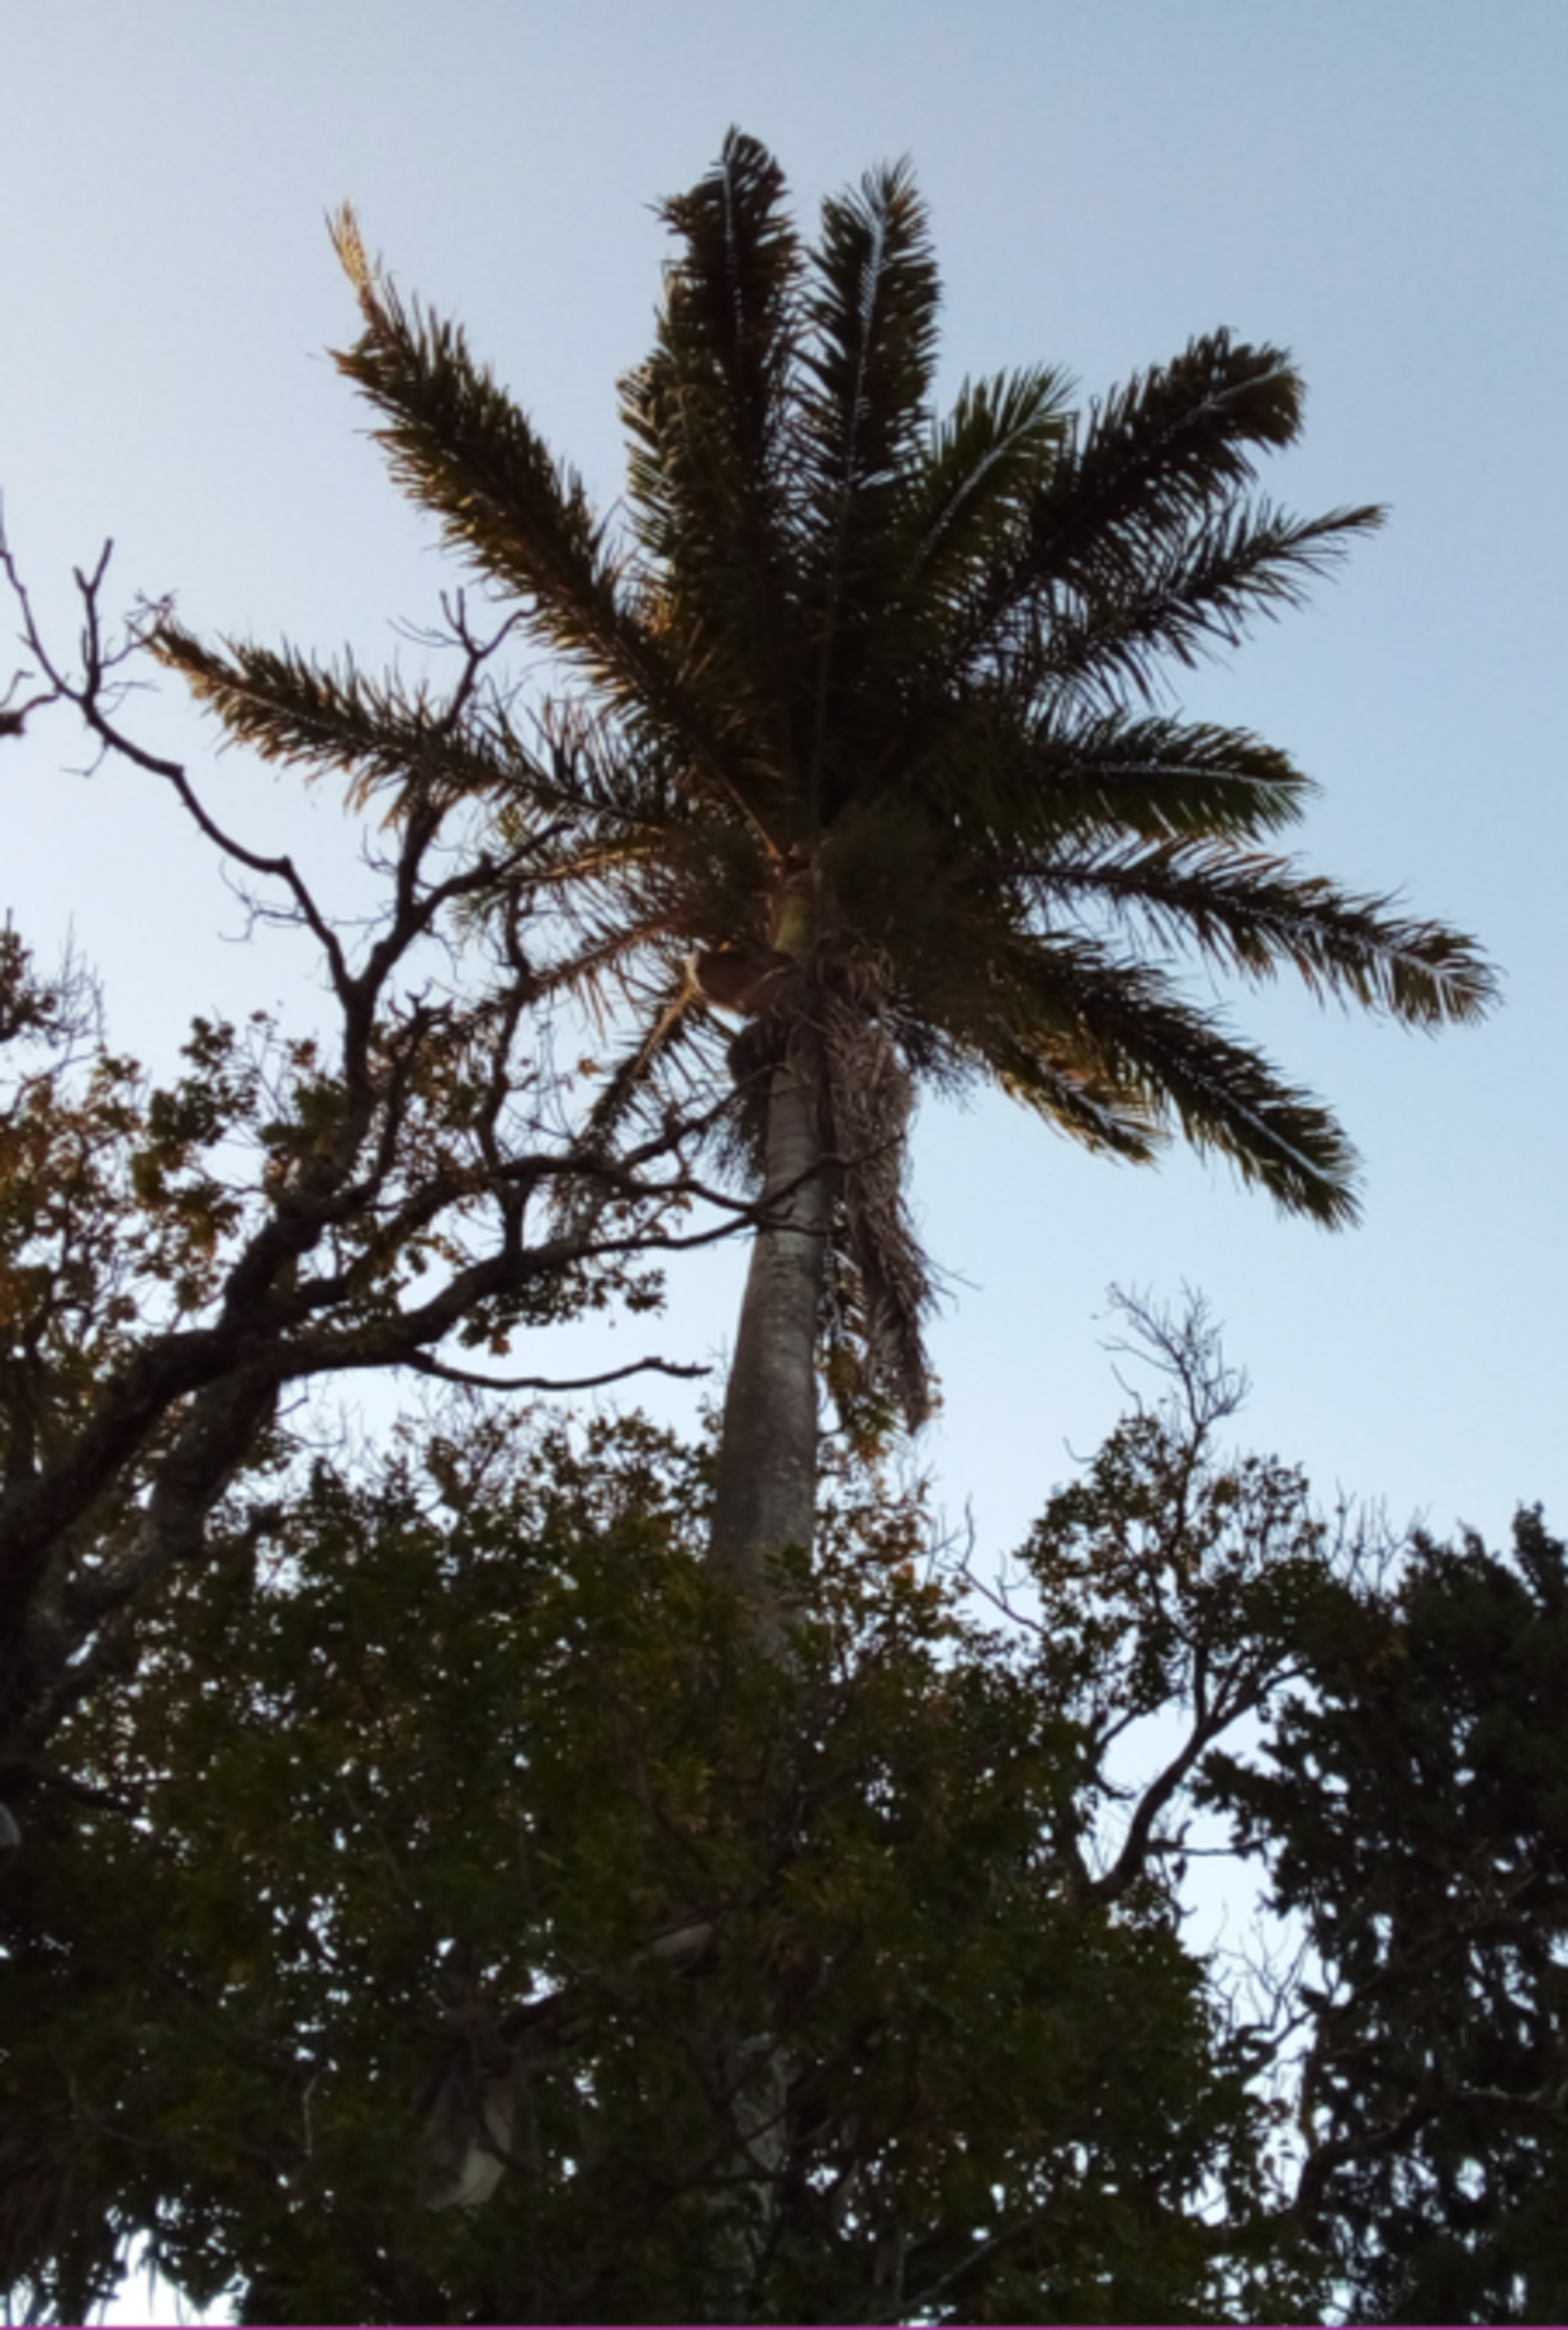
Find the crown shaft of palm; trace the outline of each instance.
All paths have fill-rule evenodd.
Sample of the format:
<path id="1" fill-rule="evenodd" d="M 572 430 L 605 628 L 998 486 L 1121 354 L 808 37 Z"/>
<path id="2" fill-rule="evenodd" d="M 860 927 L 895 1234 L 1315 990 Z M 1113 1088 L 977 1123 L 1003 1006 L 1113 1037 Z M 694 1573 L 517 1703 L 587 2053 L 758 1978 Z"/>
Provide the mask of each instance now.
<path id="1" fill-rule="evenodd" d="M 824 1327 L 851 1407 L 921 1412 L 925 1281 L 898 1186 L 912 1089 L 996 1082 L 1075 1139 L 1119 1158 L 1149 1160 L 1172 1132 L 1222 1156 L 1287 1208 L 1331 1225 L 1354 1217 L 1354 1155 L 1331 1113 L 1185 994 L 1172 973 L 1184 953 L 1255 981 L 1293 970 L 1314 990 L 1422 1027 L 1477 1016 L 1491 999 L 1491 973 L 1462 935 L 1301 874 L 1267 848 L 1310 790 L 1286 756 L 1250 734 L 1180 721 L 1161 708 L 1162 678 L 1290 603 L 1379 513 L 1364 507 L 1299 522 L 1256 496 L 1256 459 L 1298 433 L 1301 383 L 1286 355 L 1215 333 L 1076 415 L 1061 375 L 1041 369 L 966 384 L 944 417 L 931 404 L 939 289 L 923 213 L 906 169 L 880 170 L 826 206 L 817 246 L 799 243 L 773 158 L 733 132 L 713 170 L 664 211 L 675 242 L 651 356 L 623 385 L 630 521 L 616 537 L 455 330 L 401 303 L 343 220 L 338 247 L 358 287 L 365 330 L 339 363 L 374 405 L 394 473 L 571 675 L 530 738 L 482 692 L 435 738 L 421 702 L 359 676 L 236 646 L 219 655 L 171 630 L 163 644 L 234 729 L 275 755 L 346 769 L 364 788 L 428 780 L 433 758 L 516 833 L 543 835 L 525 882 L 569 935 L 547 975 L 563 988 L 616 987 L 632 1031 L 598 1108 L 602 1133 L 698 1075 L 734 1070 L 730 1153 L 747 1158 L 765 1198 L 738 1335 L 721 1452 L 716 1556 L 759 1594 L 769 1555 L 808 1543 L 816 1476 L 817 1364 Z"/>

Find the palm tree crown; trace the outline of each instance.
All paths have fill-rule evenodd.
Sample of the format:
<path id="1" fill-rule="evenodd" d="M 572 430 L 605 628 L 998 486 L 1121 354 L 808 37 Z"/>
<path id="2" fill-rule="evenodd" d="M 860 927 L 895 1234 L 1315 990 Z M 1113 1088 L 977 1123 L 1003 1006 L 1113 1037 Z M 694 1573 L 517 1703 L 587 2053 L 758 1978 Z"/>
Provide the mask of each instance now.
<path id="1" fill-rule="evenodd" d="M 563 691 L 524 734 L 496 692 L 439 722 L 414 692 L 241 644 L 218 653 L 170 628 L 161 645 L 233 729 L 273 754 L 346 770 L 361 786 L 440 782 L 486 797 L 508 829 L 542 837 L 527 885 L 562 935 L 540 985 L 615 985 L 629 1009 L 628 1044 L 598 1100 L 602 1132 L 729 1061 L 734 1085 L 725 1135 L 770 1193 L 759 1255 L 796 1236 L 808 1335 L 826 1320 L 845 1383 L 918 1418 L 928 1386 L 919 1327 L 928 1283 L 899 1196 L 911 1093 L 991 1079 L 1082 1143 L 1144 1161 L 1176 1131 L 1295 1211 L 1335 1226 L 1354 1217 L 1354 1156 L 1335 1118 L 1177 984 L 1184 957 L 1259 980 L 1290 968 L 1313 990 L 1421 1027 L 1478 1016 L 1492 997 L 1491 973 L 1465 937 L 1297 870 L 1270 848 L 1311 789 L 1286 755 L 1251 734 L 1173 717 L 1161 679 L 1290 602 L 1380 514 L 1365 507 L 1299 521 L 1256 496 L 1256 459 L 1297 437 L 1303 384 L 1286 354 L 1216 331 L 1082 412 L 1059 372 L 1030 369 L 965 384 L 945 415 L 932 408 L 939 287 L 924 213 L 906 166 L 879 169 L 824 207 L 820 242 L 806 249 L 789 218 L 780 169 L 755 140 L 732 132 L 713 171 L 662 211 L 675 240 L 651 354 L 621 389 L 631 456 L 624 514 L 608 522 L 452 327 L 399 298 L 343 215 L 337 244 L 357 288 L 364 330 L 339 364 L 372 403 L 394 474 L 567 673 Z"/>

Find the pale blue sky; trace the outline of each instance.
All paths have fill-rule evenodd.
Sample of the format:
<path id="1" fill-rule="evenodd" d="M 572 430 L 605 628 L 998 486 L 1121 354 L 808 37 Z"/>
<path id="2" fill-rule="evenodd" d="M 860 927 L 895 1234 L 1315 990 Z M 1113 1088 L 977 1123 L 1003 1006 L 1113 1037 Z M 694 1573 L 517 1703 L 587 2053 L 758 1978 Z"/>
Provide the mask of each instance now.
<path id="1" fill-rule="evenodd" d="M 323 347 L 354 330 L 322 215 L 346 196 L 403 284 L 452 315 L 605 500 L 619 481 L 613 380 L 645 347 L 663 240 L 648 204 L 695 178 L 735 121 L 773 145 L 805 209 L 874 160 L 909 152 L 930 203 L 946 285 L 947 389 L 965 372 L 1045 358 L 1097 390 L 1218 323 L 1293 347 L 1312 387 L 1306 442 L 1267 482 L 1298 508 L 1387 499 L 1393 521 L 1314 602 L 1185 693 L 1187 704 L 1285 744 L 1326 788 L 1299 844 L 1317 867 L 1474 929 L 1508 971 L 1508 1007 L 1488 1027 L 1424 1042 L 1278 999 L 1237 998 L 1237 1018 L 1337 1104 L 1366 1157 L 1365 1227 L 1328 1239 L 1186 1160 L 1142 1176 L 1083 1158 L 1002 1103 L 921 1122 L 916 1201 L 937 1260 L 965 1283 L 934 1338 L 948 1406 L 926 1448 L 950 1508 L 972 1496 L 989 1545 L 1015 1533 L 1119 1402 L 1097 1340 L 1106 1282 L 1206 1291 L 1256 1383 L 1248 1435 L 1356 1492 L 1497 1533 L 1521 1498 L 1568 1526 L 1562 1392 L 1564 1000 L 1560 870 L 1568 858 L 1555 666 L 1563 625 L 1567 7 L 1546 0 L 802 0 L 774 11 L 702 0 L 293 0 L 225 10 L 199 0 L 0 0 L 7 96 L 0 162 L 0 478 L 13 543 L 48 602 L 109 532 L 124 591 L 175 589 L 189 623 L 387 654 L 390 619 L 426 617 L 448 573 L 386 482 Z M 0 899 L 48 949 L 70 924 L 105 973 L 116 1038 L 165 1057 L 186 1015 L 290 992 L 283 958 L 231 943 L 240 917 L 171 807 L 127 772 L 64 775 L 77 740 L 43 724 L 0 762 L 7 799 Z M 190 751 L 234 820 L 325 862 L 347 847 L 332 803 L 221 761 L 173 699 L 145 700 L 146 733 Z M 731 1331 L 737 1255 L 680 1274 L 664 1348 L 713 1355 Z"/>

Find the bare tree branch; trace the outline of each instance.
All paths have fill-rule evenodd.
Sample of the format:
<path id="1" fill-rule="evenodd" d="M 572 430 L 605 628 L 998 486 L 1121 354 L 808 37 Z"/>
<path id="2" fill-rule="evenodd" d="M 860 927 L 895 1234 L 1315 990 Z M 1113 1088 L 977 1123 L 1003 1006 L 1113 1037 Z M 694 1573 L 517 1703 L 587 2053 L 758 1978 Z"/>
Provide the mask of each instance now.
<path id="1" fill-rule="evenodd" d="M 680 1378 L 691 1379 L 706 1376 L 713 1370 L 705 1365 L 673 1363 L 653 1356 L 600 1373 L 572 1378 L 505 1377 L 479 1374 L 419 1355 L 409 1358 L 405 1364 L 419 1372 L 436 1379 L 468 1388 L 502 1391 L 575 1391 L 599 1388 L 651 1371 Z"/>
<path id="2" fill-rule="evenodd" d="M 655 1373 L 688 1380 L 707 1370 L 656 1355 L 581 1378 L 489 1374 L 441 1350 L 451 1337 L 503 1349 L 517 1331 L 637 1287 L 639 1264 L 736 1235 L 758 1210 L 691 1174 L 684 1157 L 721 1103 L 707 1092 L 619 1151 L 574 1116 L 568 1084 L 532 1039 L 542 979 L 530 952 L 530 868 L 560 838 L 554 827 L 493 838 L 446 769 L 468 750 L 469 723 L 491 716 L 487 667 L 513 625 L 481 637 L 460 598 L 442 602 L 458 676 L 439 704 L 420 696 L 419 737 L 391 816 L 381 900 L 363 940 L 330 915 L 292 856 L 252 850 L 209 811 L 182 762 L 146 749 L 118 720 L 130 658 L 168 633 L 170 606 L 150 605 L 125 637 L 111 638 L 102 610 L 112 545 L 75 576 L 81 617 L 74 664 L 55 655 L 3 533 L 0 566 L 13 592 L 28 664 L 5 701 L 35 680 L 10 723 L 58 704 L 76 715 L 105 754 L 165 782 L 203 836 L 249 886 L 251 913 L 302 932 L 319 952 L 334 1019 L 328 1033 L 291 1040 L 269 1023 L 248 1037 L 198 1020 L 183 1083 L 155 1092 L 70 1017 L 6 933 L 0 1032 L 22 1065 L 0 1094 L 0 1121 L 16 1132 L 0 1188 L 19 1304 L 0 1325 L 0 1765 L 22 1769 L 95 1674 L 135 1653 L 126 1615 L 174 1564 L 246 1550 L 243 1521 L 213 1527 L 267 1442 L 288 1385 L 395 1368 L 492 1392 L 577 1390 Z"/>

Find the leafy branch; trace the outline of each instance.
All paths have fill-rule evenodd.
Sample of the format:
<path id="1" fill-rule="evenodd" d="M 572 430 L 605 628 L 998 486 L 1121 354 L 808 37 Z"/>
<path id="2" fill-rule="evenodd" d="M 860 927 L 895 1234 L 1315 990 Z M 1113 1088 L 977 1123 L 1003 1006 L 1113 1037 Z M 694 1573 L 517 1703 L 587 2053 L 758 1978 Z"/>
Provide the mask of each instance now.
<path id="1" fill-rule="evenodd" d="M 158 778 L 239 880 L 252 915 L 301 933 L 323 970 L 332 1018 L 324 1032 L 293 1037 L 260 1012 L 244 1028 L 196 1019 L 175 1082 L 159 1087 L 108 1047 L 95 990 L 75 968 L 45 979 L 9 925 L 0 937 L 0 1768 L 24 1771 L 107 1657 L 126 1655 L 129 1612 L 173 1566 L 243 1546 L 240 1483 L 281 1461 L 283 1395 L 316 1380 L 401 1369 L 482 1389 L 546 1391 L 652 1371 L 694 1377 L 706 1370 L 654 1355 L 590 1378 L 498 1372 L 465 1355 L 505 1356 L 515 1333 L 618 1302 L 646 1311 L 660 1300 L 647 1258 L 732 1236 L 757 1214 L 693 1171 L 687 1153 L 707 1128 L 704 1094 L 666 1107 L 634 1144 L 615 1150 L 573 1109 L 574 1077 L 553 1065 L 533 952 L 531 870 L 556 837 L 545 826 L 483 832 L 449 771 L 506 628 L 482 638 L 458 601 L 445 609 L 458 677 L 439 700 L 421 692 L 425 750 L 402 785 L 376 870 L 382 889 L 367 924 L 334 916 L 292 855 L 253 850 L 209 810 L 184 762 L 146 748 L 120 721 L 130 658 L 171 635 L 166 603 L 113 635 L 103 612 L 111 545 L 75 578 L 81 615 L 74 659 L 53 651 L 8 544 L 0 552 L 30 663 L 6 701 L 29 689 L 13 723 L 56 706 L 74 713 L 104 756 Z"/>

